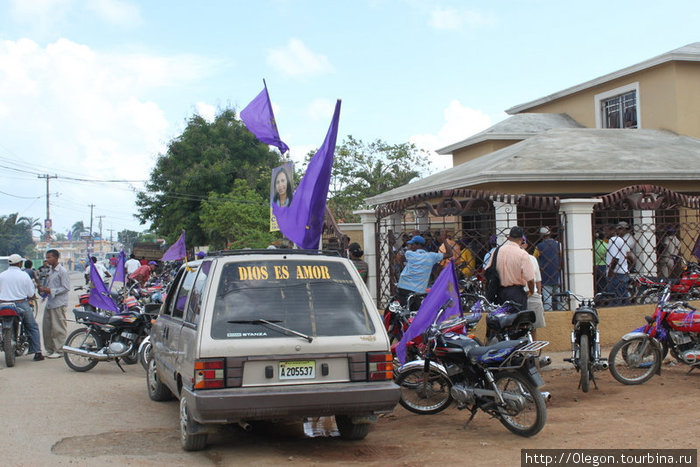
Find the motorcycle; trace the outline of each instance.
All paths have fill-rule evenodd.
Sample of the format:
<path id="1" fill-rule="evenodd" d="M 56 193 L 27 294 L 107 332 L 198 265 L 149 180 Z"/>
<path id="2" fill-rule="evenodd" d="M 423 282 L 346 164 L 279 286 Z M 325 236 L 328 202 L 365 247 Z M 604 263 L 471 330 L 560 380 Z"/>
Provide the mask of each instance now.
<path id="1" fill-rule="evenodd" d="M 482 295 L 478 294 L 465 293 L 461 295 L 474 302 L 474 304 L 471 309 L 471 313 L 487 313 L 486 321 L 487 325 L 487 343 L 491 344 L 506 340 L 515 340 L 523 338 L 531 340 L 531 332 L 534 328 L 534 324 L 536 320 L 536 316 L 534 312 L 530 310 L 519 310 L 519 304 L 511 301 L 507 301 L 500 305 L 491 302 Z"/>
<path id="2" fill-rule="evenodd" d="M 564 358 L 563 360 L 573 364 L 576 370 L 580 374 L 579 387 L 584 393 L 588 392 L 591 380 L 597 390 L 598 388 L 594 375 L 595 371 L 608 369 L 607 359 L 601 357 L 600 350 L 600 343 L 598 327 L 599 319 L 596 307 L 597 300 L 605 296 L 614 296 L 613 294 L 601 293 L 596 294 L 593 299 L 586 299 L 569 291 L 554 295 L 561 298 L 574 298 L 579 304 L 573 313 L 572 322 L 573 328 L 571 332 L 571 358 Z"/>
<path id="3" fill-rule="evenodd" d="M 510 340 L 487 346 L 480 345 L 472 339 L 460 334 L 442 333 L 437 325 L 440 317 L 451 304 L 449 299 L 439 310 L 433 323 L 424 334 L 426 349 L 424 359 L 409 362 L 399 368 L 396 382 L 401 388 L 400 404 L 409 411 L 420 414 L 434 414 L 443 410 L 455 400 L 459 409 L 467 409 L 472 413 L 465 425 L 471 422 L 479 409 L 496 418 L 508 429 L 517 435 L 529 437 L 541 431 L 546 421 L 546 406 L 543 394 L 537 389 L 545 384 L 535 365 L 541 349 L 549 343 L 542 341 L 531 342 L 526 339 Z"/>
<path id="4" fill-rule="evenodd" d="M 686 302 L 671 302 L 671 285 L 667 284 L 663 289 L 653 315 L 645 317 L 647 324 L 623 336 L 619 342 L 612 348 L 608 358 L 611 373 L 616 380 L 623 384 L 632 385 L 642 384 L 661 372 L 661 363 L 669 350 L 675 359 L 690 366 L 691 370 L 700 366 L 700 314 Z"/>
<path id="5" fill-rule="evenodd" d="M 693 300 L 700 299 L 700 266 L 695 262 L 688 262 L 681 256 L 673 255 L 673 258 L 682 265 L 682 271 L 679 279 L 670 279 L 648 276 L 640 276 L 636 277 L 633 283 L 633 296 L 637 297 L 637 303 L 644 304 L 656 303 L 664 288 L 668 284 L 670 288 L 671 297 L 676 300 L 683 299 L 688 299 Z"/>
<path id="6" fill-rule="evenodd" d="M 17 311 L 16 304 L 9 302 L 2 302 L 0 305 L 0 321 L 2 325 L 2 332 L 0 338 L 0 345 L 5 355 L 5 362 L 8 367 L 14 367 L 16 356 L 21 356 L 25 354 L 29 347 L 29 343 L 28 336 L 25 332 L 21 316 Z"/>
<path id="7" fill-rule="evenodd" d="M 122 371 L 124 371 L 120 364 L 120 359 L 129 365 L 138 362 L 138 350 L 141 343 L 150 332 L 152 315 L 135 311 L 128 311 L 109 316 L 76 308 L 73 311 L 77 322 L 86 326 L 71 332 L 62 348 L 67 366 L 78 372 L 86 372 L 93 368 L 101 361 L 109 361 L 114 360 Z"/>

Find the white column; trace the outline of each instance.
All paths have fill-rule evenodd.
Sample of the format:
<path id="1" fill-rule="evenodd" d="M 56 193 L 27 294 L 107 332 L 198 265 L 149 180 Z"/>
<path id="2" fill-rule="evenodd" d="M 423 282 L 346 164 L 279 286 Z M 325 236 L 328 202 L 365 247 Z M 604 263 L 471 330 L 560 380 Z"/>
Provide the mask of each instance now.
<path id="1" fill-rule="evenodd" d="M 633 224 L 639 227 L 631 232 L 636 232 L 634 246 L 634 253 L 637 260 L 636 271 L 644 274 L 657 275 L 657 266 L 656 237 L 655 233 L 656 229 L 654 211 L 652 210 L 633 210 Z"/>
<path id="2" fill-rule="evenodd" d="M 499 246 L 504 243 L 508 234 L 510 228 L 517 225 L 517 205 L 495 201 L 493 203 L 495 210 L 495 225 L 498 236 L 497 242 Z"/>
<path id="3" fill-rule="evenodd" d="M 566 228 L 568 272 L 569 287 L 572 292 L 587 298 L 594 296 L 593 255 L 592 217 L 593 207 L 601 199 L 564 199 L 560 201 L 560 211 L 566 214 Z"/>
<path id="4" fill-rule="evenodd" d="M 364 259 L 368 264 L 369 271 L 368 274 L 368 288 L 375 304 L 377 300 L 377 263 L 376 240 L 376 234 L 375 225 L 377 221 L 374 210 L 359 210 L 352 213 L 360 215 L 363 232 L 363 241 Z"/>
<path id="5" fill-rule="evenodd" d="M 426 232 L 429 228 L 429 223 L 428 208 L 418 208 L 414 210 L 415 222 L 416 227 L 415 228 L 421 232 Z"/>

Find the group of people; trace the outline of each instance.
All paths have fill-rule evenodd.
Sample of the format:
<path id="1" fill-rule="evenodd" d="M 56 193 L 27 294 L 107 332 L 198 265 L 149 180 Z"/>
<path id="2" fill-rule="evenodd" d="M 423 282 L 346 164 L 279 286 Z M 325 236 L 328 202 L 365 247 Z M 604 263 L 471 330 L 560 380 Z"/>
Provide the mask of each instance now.
<path id="1" fill-rule="evenodd" d="M 48 269 L 46 276 L 42 281 L 36 275 L 21 269 L 25 261 L 19 254 L 11 254 L 8 260 L 9 264 L 8 269 L 0 274 L 0 302 L 13 303 L 18 312 L 22 317 L 29 341 L 29 352 L 34 354 L 34 361 L 43 361 L 45 352 L 47 358 L 58 358 L 62 356 L 61 349 L 65 341 L 67 328 L 65 318 L 65 314 L 68 303 L 68 293 L 70 289 L 70 280 L 68 272 L 59 262 L 60 253 L 56 249 L 47 250 L 45 265 Z M 42 332 L 44 339 L 44 351 L 42 352 L 38 325 L 34 317 L 34 313 L 31 301 L 36 299 L 37 292 L 46 300 L 42 326 Z"/>

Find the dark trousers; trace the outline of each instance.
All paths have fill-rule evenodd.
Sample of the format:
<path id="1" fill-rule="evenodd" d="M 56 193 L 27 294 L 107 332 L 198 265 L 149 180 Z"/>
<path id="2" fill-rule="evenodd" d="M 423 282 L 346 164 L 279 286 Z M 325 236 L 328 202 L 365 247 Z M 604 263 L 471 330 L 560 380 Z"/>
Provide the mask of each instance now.
<path id="1" fill-rule="evenodd" d="M 520 310 L 526 309 L 527 305 L 527 291 L 526 293 L 523 285 L 516 285 L 512 286 L 503 287 L 499 288 L 498 296 L 498 300 L 501 304 L 507 301 L 515 302 L 515 307 Z"/>

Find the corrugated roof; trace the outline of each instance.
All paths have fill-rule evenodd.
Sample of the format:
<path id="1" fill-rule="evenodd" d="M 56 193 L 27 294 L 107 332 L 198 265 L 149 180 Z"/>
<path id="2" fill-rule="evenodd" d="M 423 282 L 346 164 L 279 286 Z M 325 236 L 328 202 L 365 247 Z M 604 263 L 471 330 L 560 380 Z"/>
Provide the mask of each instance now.
<path id="1" fill-rule="evenodd" d="M 549 130 L 520 142 L 460 165 L 429 176 L 417 181 L 367 199 L 368 205 L 378 205 L 431 191 L 464 188 L 485 183 L 504 182 L 576 181 L 643 180 L 700 180 L 700 139 L 659 130 L 566 128 Z"/>
<path id="2" fill-rule="evenodd" d="M 695 42 L 636 64 L 608 74 L 535 100 L 509 108 L 505 112 L 511 115 L 526 111 L 532 108 L 575 93 L 621 77 L 671 61 L 700 61 L 700 42 Z"/>

